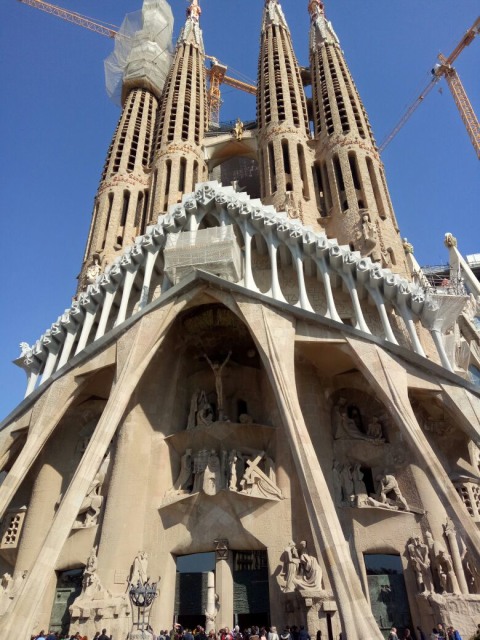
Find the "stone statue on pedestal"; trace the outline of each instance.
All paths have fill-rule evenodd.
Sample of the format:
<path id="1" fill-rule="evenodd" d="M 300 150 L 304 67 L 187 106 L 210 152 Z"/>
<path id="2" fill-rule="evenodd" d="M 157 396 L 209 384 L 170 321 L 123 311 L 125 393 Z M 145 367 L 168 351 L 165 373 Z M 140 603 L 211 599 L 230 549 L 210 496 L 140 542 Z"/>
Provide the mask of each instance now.
<path id="1" fill-rule="evenodd" d="M 412 566 L 415 572 L 418 587 L 420 593 L 429 592 L 429 593 L 433 591 L 433 585 L 428 546 L 420 541 L 420 537 L 416 536 L 409 539 L 407 547 Z"/>

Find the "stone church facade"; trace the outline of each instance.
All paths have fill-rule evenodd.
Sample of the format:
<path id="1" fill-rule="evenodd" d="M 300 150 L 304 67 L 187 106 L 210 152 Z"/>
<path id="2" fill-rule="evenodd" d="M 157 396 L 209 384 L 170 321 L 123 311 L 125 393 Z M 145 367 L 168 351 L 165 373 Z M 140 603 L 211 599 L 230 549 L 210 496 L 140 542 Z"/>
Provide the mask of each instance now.
<path id="1" fill-rule="evenodd" d="M 135 61 L 125 73 L 122 113 L 109 150 L 96 199 L 77 294 L 72 304 L 33 346 L 24 343 L 18 362 L 28 377 L 26 398 L 1 426 L 0 629 L 3 637 L 27 637 L 33 630 L 52 626 L 91 635 L 106 627 L 116 640 L 139 633 L 129 596 L 129 584 L 156 583 L 157 596 L 147 613 L 153 630 L 171 628 L 174 621 L 202 623 L 208 630 L 239 624 L 305 625 L 312 636 L 320 629 L 323 638 L 381 639 L 390 627 L 430 630 L 438 621 L 449 621 L 469 638 L 480 619 L 480 393 L 468 378 L 468 367 L 478 350 L 475 286 L 431 288 L 414 259 L 411 245 L 401 239 L 372 130 L 336 35 L 320 0 L 310 0 L 310 68 L 299 68 L 283 11 L 277 0 L 266 0 L 261 27 L 256 126 L 208 136 L 206 72 L 198 1 L 191 2 L 165 83 L 158 83 L 150 68 L 160 48 L 154 37 L 164 0 L 143 0 L 143 29 L 135 38 Z M 213 178 L 231 158 L 248 158 L 258 175 L 260 198 L 252 198 L 236 184 L 224 185 Z M 211 555 L 211 569 L 186 575 L 177 570 L 182 557 Z M 312 85 L 312 100 L 306 100 L 305 85 Z"/>

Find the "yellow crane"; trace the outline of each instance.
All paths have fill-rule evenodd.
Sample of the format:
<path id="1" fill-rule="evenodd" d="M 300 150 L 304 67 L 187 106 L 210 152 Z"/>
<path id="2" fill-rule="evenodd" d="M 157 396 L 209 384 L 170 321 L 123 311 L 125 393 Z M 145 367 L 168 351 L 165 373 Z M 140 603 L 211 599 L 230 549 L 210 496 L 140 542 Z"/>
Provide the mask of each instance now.
<path id="1" fill-rule="evenodd" d="M 232 87 L 254 95 L 256 94 L 256 86 L 226 75 L 227 67 L 218 61 L 215 57 L 206 55 L 205 58 L 211 61 L 210 67 L 206 69 L 209 80 L 209 88 L 207 94 L 209 113 L 209 126 L 218 126 L 220 118 L 221 94 L 220 84 L 225 84 Z M 92 19 L 77 13 L 43 1 L 44 0 L 18 0 L 22 3 L 38 9 L 77 25 L 110 38 L 114 38 L 118 33 L 118 27 L 111 25 L 106 26 Z"/>
<path id="2" fill-rule="evenodd" d="M 466 46 L 468 46 L 480 32 L 480 16 L 467 31 L 450 55 L 446 57 L 440 53 L 438 57 L 439 62 L 432 71 L 432 78 L 429 83 L 417 98 L 407 109 L 393 130 L 386 137 L 379 147 L 381 153 L 393 139 L 441 78 L 445 77 L 447 83 L 478 158 L 480 160 L 480 125 L 472 105 L 456 71 L 452 65 Z"/>

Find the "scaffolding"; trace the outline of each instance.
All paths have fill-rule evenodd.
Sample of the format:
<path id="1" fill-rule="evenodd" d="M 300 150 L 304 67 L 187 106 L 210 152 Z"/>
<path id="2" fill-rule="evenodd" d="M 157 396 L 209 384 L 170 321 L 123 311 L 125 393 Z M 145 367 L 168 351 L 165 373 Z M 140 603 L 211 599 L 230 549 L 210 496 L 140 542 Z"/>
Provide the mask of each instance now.
<path id="1" fill-rule="evenodd" d="M 242 260 L 240 248 L 232 225 L 224 226 L 170 234 L 168 235 L 164 251 L 165 271 L 173 284 L 177 284 L 195 269 L 199 269 L 233 282 L 238 282 L 242 275 Z"/>

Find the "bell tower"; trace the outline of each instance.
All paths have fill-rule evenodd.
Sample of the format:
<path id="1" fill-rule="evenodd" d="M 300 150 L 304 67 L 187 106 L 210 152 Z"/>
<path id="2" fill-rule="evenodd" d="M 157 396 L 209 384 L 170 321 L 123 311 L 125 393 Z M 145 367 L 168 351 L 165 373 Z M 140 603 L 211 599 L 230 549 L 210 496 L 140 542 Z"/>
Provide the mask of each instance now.
<path id="1" fill-rule="evenodd" d="M 202 34 L 199 23 L 201 9 L 197 0 L 193 0 L 187 11 L 187 19 L 177 42 L 174 60 L 167 79 L 160 111 L 155 143 L 152 185 L 154 195 L 153 208 L 154 217 L 167 211 L 169 206 L 181 201 L 182 195 L 193 191 L 195 184 L 208 179 L 208 169 L 203 157 L 202 144 L 207 124 L 206 75 L 204 63 L 205 54 Z"/>
<path id="2" fill-rule="evenodd" d="M 407 275 L 409 271 L 397 223 L 388 191 L 383 167 L 366 112 L 345 60 L 338 38 L 330 22 L 326 19 L 323 2 L 319 0 L 310 0 L 308 7 L 311 16 L 310 45 L 315 143 L 314 175 L 318 206 L 324 227 L 329 237 L 336 237 L 341 244 L 349 244 L 351 248 L 395 271 Z"/>
<path id="3" fill-rule="evenodd" d="M 287 211 L 290 217 L 298 218 L 305 224 L 317 225 L 318 212 L 316 206 L 312 175 L 310 168 L 312 160 L 311 151 L 308 145 L 310 137 L 306 100 L 299 65 L 295 56 L 288 26 L 282 8 L 277 0 L 267 0 L 264 8 L 258 69 L 257 114 L 259 149 L 259 161 L 262 180 L 262 199 L 265 203 L 274 205 L 279 211 Z"/>
<path id="4" fill-rule="evenodd" d="M 150 179 L 153 138 L 158 108 L 165 76 L 160 71 L 170 59 L 164 48 L 166 21 L 165 4 L 159 0 L 144 0 L 142 11 L 142 29 L 136 33 L 123 76 L 122 93 L 123 109 L 109 148 L 95 200 L 91 224 L 79 280 L 78 291 L 84 290 L 89 283 L 93 282 L 102 269 L 113 261 L 134 238 L 144 232 L 149 219 L 150 205 Z M 173 26 L 173 16 L 169 22 Z"/>

